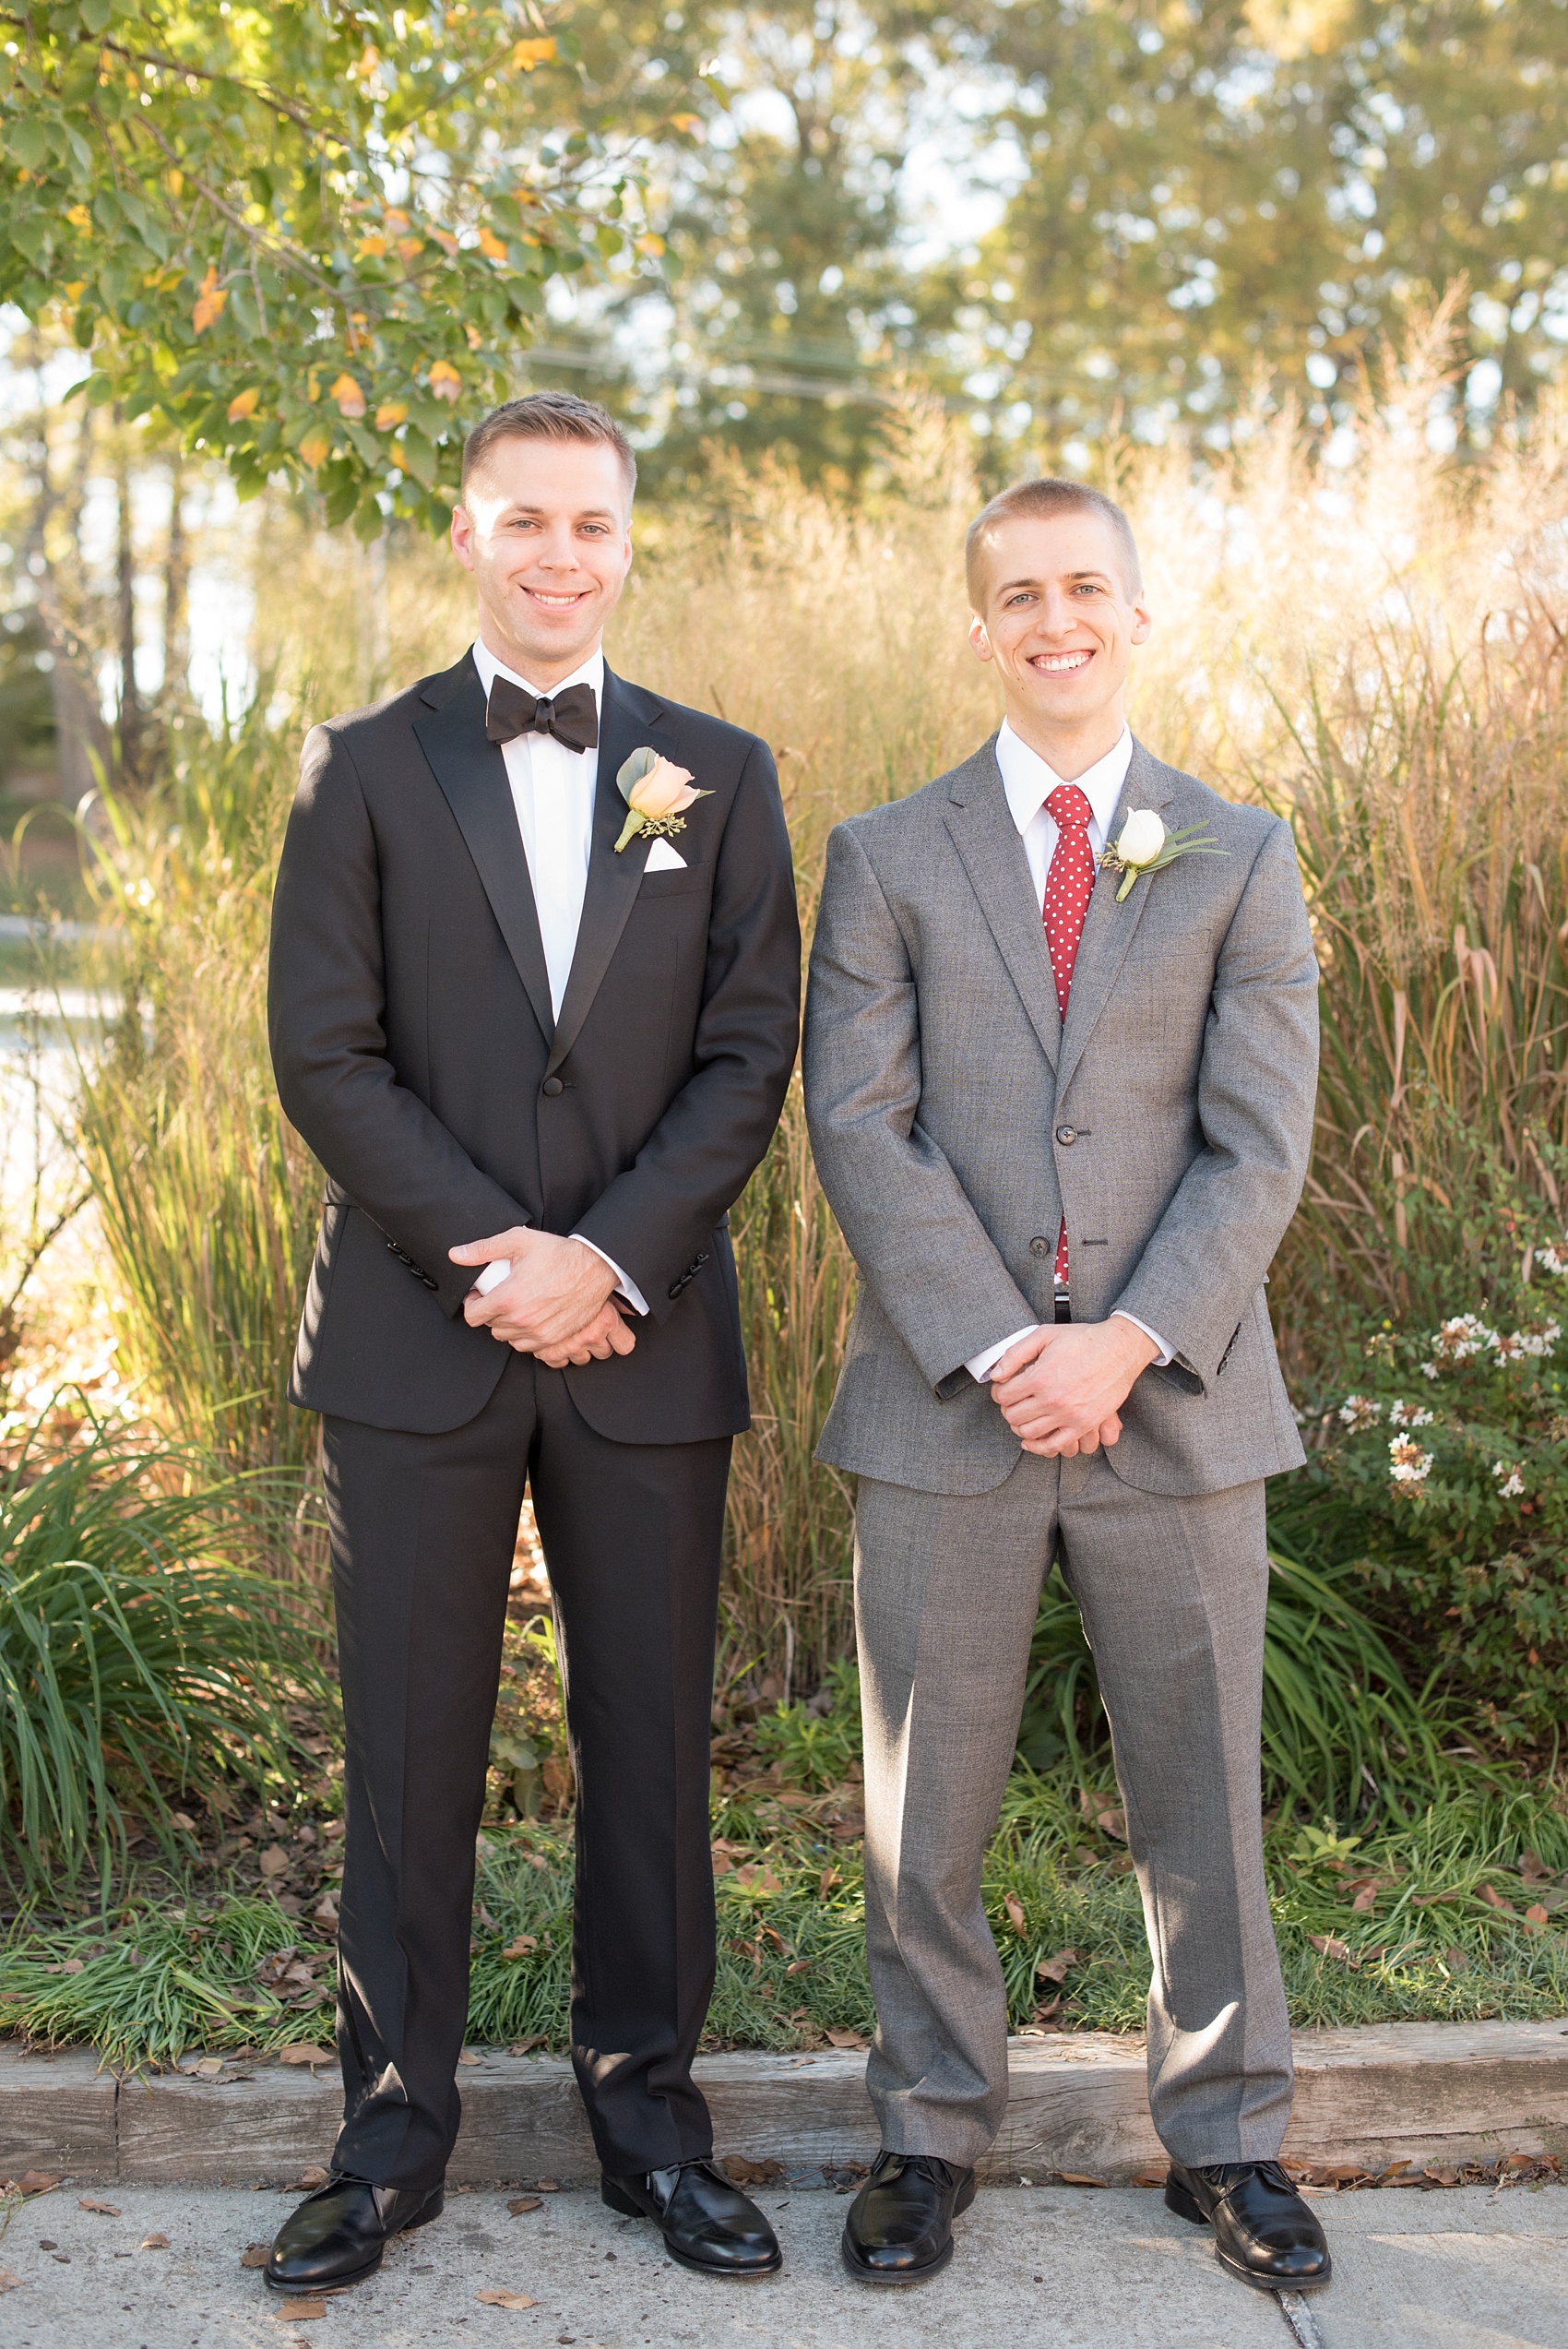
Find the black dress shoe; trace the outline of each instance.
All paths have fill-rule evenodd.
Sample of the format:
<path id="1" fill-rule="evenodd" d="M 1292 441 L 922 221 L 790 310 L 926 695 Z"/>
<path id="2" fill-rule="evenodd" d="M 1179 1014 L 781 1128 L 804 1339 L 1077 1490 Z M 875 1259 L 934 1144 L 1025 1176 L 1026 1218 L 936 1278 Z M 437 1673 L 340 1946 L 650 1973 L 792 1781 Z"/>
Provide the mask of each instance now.
<path id="1" fill-rule="evenodd" d="M 1325 2284 L 1331 2277 L 1331 2260 L 1322 2225 L 1277 2161 L 1235 2164 L 1189 2169 L 1172 2160 L 1165 2192 L 1166 2206 L 1193 2223 L 1214 2226 L 1218 2261 L 1234 2277 L 1265 2290 L 1305 2290 Z"/>
<path id="2" fill-rule="evenodd" d="M 706 2158 L 627 2177 L 601 2176 L 601 2196 L 605 2205 L 624 2215 L 650 2217 L 660 2226 L 671 2259 L 702 2274 L 748 2280 L 778 2272 L 783 2261 L 776 2235 L 762 2212 Z"/>
<path id="3" fill-rule="evenodd" d="M 380 2266 L 386 2243 L 399 2234 L 438 2217 L 444 2207 L 444 2185 L 420 2190 L 381 2187 L 336 2174 L 297 2207 L 277 2235 L 265 2273 L 267 2285 L 281 2291 L 299 2292 L 342 2286 L 362 2280 Z"/>
<path id="4" fill-rule="evenodd" d="M 868 2283 L 896 2285 L 921 2283 L 943 2270 L 953 2256 L 952 2220 L 972 2204 L 976 2190 L 973 2170 L 932 2157 L 884 2151 L 851 2205 L 840 2244 L 844 2261 L 851 2273 Z"/>

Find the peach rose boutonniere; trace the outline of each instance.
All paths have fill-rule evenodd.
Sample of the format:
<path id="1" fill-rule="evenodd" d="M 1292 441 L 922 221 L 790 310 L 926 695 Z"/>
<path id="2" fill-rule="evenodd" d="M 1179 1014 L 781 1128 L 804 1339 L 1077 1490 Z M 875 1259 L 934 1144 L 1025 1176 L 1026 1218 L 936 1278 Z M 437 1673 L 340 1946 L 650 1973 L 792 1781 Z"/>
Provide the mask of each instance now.
<path id="1" fill-rule="evenodd" d="M 694 786 L 691 774 L 645 745 L 632 753 L 618 770 L 617 785 L 628 806 L 628 815 L 615 847 L 617 853 L 640 834 L 671 836 L 684 830 L 685 811 L 701 797 L 713 794 Z"/>

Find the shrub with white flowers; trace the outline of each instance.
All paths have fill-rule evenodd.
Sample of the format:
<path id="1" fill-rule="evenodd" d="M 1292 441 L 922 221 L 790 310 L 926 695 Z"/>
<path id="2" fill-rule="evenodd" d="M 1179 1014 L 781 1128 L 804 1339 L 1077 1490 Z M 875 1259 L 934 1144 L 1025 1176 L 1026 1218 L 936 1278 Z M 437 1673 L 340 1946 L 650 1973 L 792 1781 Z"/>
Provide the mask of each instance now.
<path id="1" fill-rule="evenodd" d="M 1359 1387 L 1322 1414 L 1312 1472 L 1346 1542 L 1360 1551 L 1360 1567 L 1420 1678 L 1439 1665 L 1442 1684 L 1472 1702 L 1489 1732 L 1507 1743 L 1545 1746 L 1568 1714 L 1568 1347 L 1560 1319 L 1568 1265 L 1568 1241 L 1536 1248 L 1508 1294 L 1409 1335 L 1386 1323 L 1367 1341 Z"/>

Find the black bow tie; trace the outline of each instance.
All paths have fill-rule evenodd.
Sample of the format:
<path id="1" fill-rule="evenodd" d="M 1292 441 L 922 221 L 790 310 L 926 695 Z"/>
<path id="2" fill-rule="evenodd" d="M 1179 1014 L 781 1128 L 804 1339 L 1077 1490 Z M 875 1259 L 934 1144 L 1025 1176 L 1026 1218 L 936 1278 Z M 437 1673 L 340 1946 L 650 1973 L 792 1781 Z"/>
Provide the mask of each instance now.
<path id="1" fill-rule="evenodd" d="M 600 736 L 595 692 L 584 682 L 571 686 L 557 696 L 536 696 L 510 679 L 497 674 L 492 684 L 487 699 L 486 732 L 488 740 L 500 745 L 531 731 L 552 736 L 576 752 L 596 746 Z"/>

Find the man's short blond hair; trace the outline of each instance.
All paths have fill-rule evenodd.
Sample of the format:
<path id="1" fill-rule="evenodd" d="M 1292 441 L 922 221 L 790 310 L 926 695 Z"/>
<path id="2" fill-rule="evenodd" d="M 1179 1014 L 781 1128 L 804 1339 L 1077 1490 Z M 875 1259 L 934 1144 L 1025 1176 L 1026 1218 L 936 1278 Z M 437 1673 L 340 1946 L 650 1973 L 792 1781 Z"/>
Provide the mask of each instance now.
<path id="1" fill-rule="evenodd" d="M 475 425 L 466 440 L 462 460 L 462 487 L 493 445 L 507 439 L 528 439 L 606 445 L 614 451 L 624 479 L 628 507 L 635 493 L 638 467 L 631 444 L 621 425 L 602 408 L 566 391 L 544 390 L 521 397 L 493 409 Z"/>
<path id="2" fill-rule="evenodd" d="M 1130 594 L 1136 595 L 1142 589 L 1141 568 L 1134 537 L 1126 514 L 1108 495 L 1092 485 L 1061 477 L 1045 476 L 1018 482 L 995 495 L 969 525 L 965 541 L 966 578 L 971 607 L 979 613 L 983 602 L 983 543 L 987 531 L 999 521 L 1017 518 L 1047 519 L 1063 512 L 1088 511 L 1098 513 L 1111 526 L 1123 548 L 1125 574 L 1123 582 Z"/>

